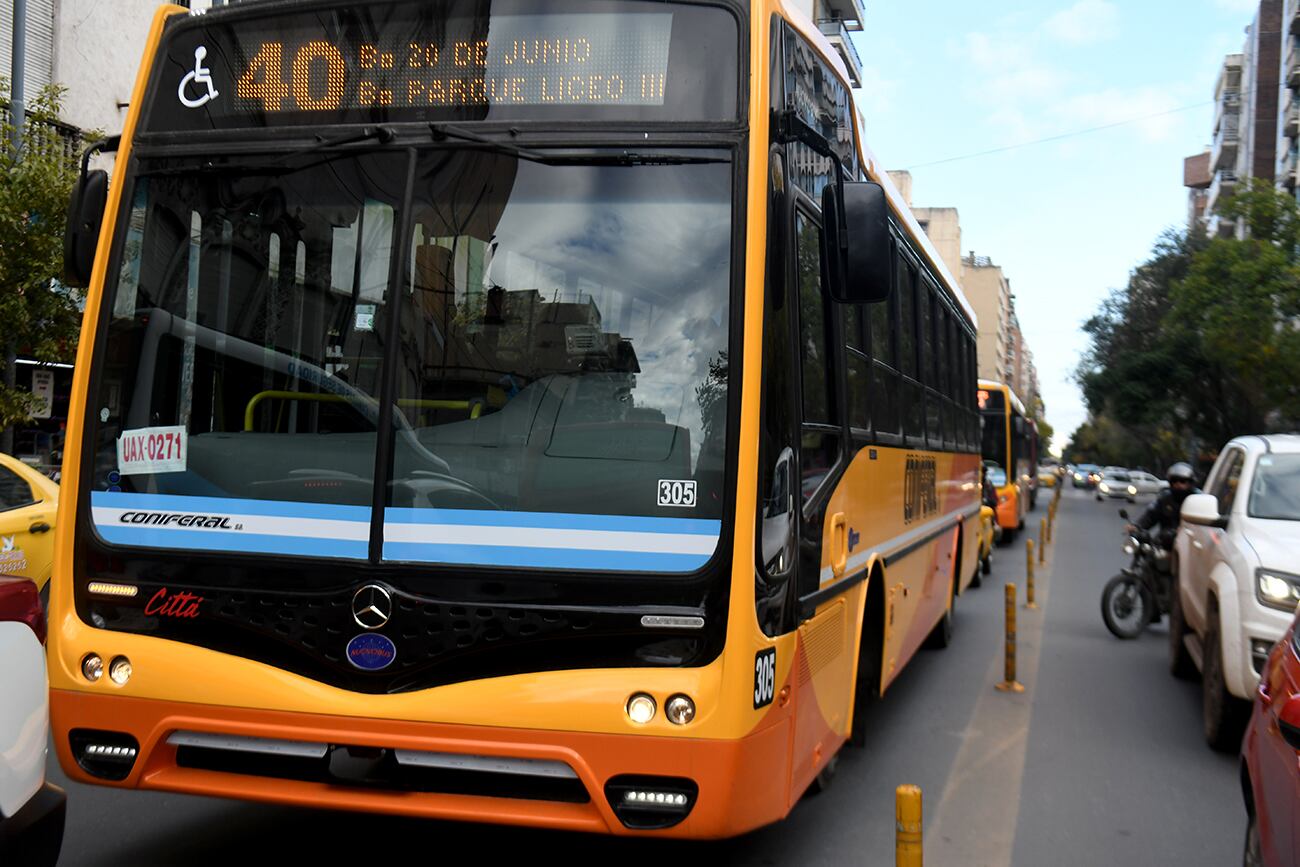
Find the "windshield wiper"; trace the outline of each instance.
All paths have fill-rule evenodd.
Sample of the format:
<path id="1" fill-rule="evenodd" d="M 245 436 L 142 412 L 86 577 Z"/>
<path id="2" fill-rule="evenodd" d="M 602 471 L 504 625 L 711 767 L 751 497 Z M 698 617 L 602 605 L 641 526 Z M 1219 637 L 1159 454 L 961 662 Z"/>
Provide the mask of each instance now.
<path id="1" fill-rule="evenodd" d="M 512 156 L 525 161 L 554 166 L 561 165 L 605 165 L 622 166 L 712 164 L 729 162 L 726 158 L 714 156 L 697 156 L 678 153 L 666 153 L 623 151 L 618 153 L 608 152 L 577 154 L 551 153 L 492 139 L 450 124 L 432 122 L 429 126 L 435 141 L 445 141 L 451 139 L 475 145 L 480 149 Z"/>
<path id="2" fill-rule="evenodd" d="M 356 131 L 329 138 L 317 137 L 317 141 L 312 144 L 277 155 L 270 160 L 254 162 L 246 161 L 241 154 L 224 153 L 205 160 L 197 166 L 178 166 L 149 170 L 142 173 L 149 175 L 174 175 L 198 172 L 214 172 L 234 170 L 247 173 L 270 172 L 274 173 L 286 169 L 290 161 L 342 145 L 374 140 L 381 144 L 389 144 L 397 135 L 391 128 L 383 126 L 368 126 Z M 212 161 L 221 157 L 227 161 L 223 162 Z M 328 157 L 321 161 L 328 161 Z"/>
<path id="3" fill-rule="evenodd" d="M 276 159 L 271 161 L 271 165 L 283 164 L 293 159 L 322 150 L 346 144 L 374 140 L 381 144 L 386 144 L 390 142 L 396 137 L 396 133 L 390 128 L 385 126 L 368 126 L 356 131 L 329 138 L 319 138 L 316 143 L 279 155 Z"/>

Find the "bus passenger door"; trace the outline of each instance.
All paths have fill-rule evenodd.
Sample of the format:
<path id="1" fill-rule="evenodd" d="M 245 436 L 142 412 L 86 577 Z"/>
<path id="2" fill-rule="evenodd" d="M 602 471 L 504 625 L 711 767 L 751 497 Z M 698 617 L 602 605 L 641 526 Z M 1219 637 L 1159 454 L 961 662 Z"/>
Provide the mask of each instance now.
<path id="1" fill-rule="evenodd" d="M 800 395 L 798 466 L 800 517 L 797 580 L 801 600 L 818 599 L 814 595 L 845 577 L 849 527 L 846 498 L 840 488 L 847 459 L 843 421 L 837 312 L 824 286 L 822 228 L 812 203 L 799 196 L 794 209 L 793 260 Z M 817 604 L 816 612 L 799 626 L 799 657 L 796 663 L 797 703 L 792 775 L 792 794 L 799 794 L 833 757 L 846 735 L 852 695 L 849 631 L 857 619 L 849 614 L 848 597 L 833 595 Z"/>

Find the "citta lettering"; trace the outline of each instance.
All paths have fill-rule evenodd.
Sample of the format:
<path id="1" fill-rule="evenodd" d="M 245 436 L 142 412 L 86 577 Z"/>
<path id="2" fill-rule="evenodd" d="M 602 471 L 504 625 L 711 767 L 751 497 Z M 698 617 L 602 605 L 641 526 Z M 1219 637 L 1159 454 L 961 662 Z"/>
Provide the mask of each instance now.
<path id="1" fill-rule="evenodd" d="M 197 514 L 188 514 L 156 512 L 126 511 L 120 516 L 119 521 L 125 524 L 189 527 L 194 528 L 236 530 L 241 528 L 231 524 L 229 517 Z"/>
<path id="2" fill-rule="evenodd" d="M 145 605 L 144 614 L 148 616 L 162 616 L 189 619 L 199 618 L 200 613 L 199 606 L 203 601 L 204 597 L 182 591 L 169 595 L 167 588 L 160 588 Z"/>

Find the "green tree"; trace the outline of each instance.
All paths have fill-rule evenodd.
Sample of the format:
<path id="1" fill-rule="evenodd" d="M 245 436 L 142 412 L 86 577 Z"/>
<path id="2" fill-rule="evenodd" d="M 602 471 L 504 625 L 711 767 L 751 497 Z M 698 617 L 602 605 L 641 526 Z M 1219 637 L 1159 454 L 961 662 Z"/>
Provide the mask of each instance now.
<path id="1" fill-rule="evenodd" d="M 20 147 L 15 147 L 13 126 L 0 125 L 0 323 L 0 365 L 4 365 L 0 388 L 0 450 L 12 451 L 12 425 L 30 418 L 35 406 L 33 396 L 16 388 L 16 359 L 21 353 L 42 361 L 70 360 L 73 356 L 80 325 L 81 296 L 59 284 L 68 199 L 77 175 L 77 161 L 51 123 L 58 118 L 63 89 L 54 85 L 41 90 L 29 104 Z M 8 99 L 8 80 L 0 77 L 0 98 Z"/>

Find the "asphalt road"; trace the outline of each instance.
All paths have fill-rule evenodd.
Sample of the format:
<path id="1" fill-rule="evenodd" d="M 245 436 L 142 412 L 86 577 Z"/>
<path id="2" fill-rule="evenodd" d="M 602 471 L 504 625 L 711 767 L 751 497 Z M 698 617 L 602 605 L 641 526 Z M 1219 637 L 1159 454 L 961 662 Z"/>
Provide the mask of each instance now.
<path id="1" fill-rule="evenodd" d="M 1166 671 L 1166 631 L 1159 625 L 1135 642 L 1118 642 L 1103 627 L 1098 603 L 1102 585 L 1124 563 L 1117 508 L 1068 488 L 1060 506 L 1055 543 L 1037 581 L 1038 611 L 1024 609 L 1024 537 L 996 553 L 993 575 L 959 599 L 954 643 L 945 651 L 922 651 L 876 709 L 867 748 L 845 752 L 832 789 L 802 801 L 784 822 L 733 841 L 687 845 L 263 806 L 178 795 L 118 791 L 70 783 L 50 757 L 50 776 L 69 791 L 68 823 L 61 864 L 101 867 L 251 865 L 285 857 L 288 863 L 371 863 L 424 853 L 431 861 L 602 861 L 621 865 L 677 863 L 839 865 L 893 864 L 894 786 L 913 782 L 925 792 L 925 861 L 933 866 L 1224 865 L 1239 863 L 1245 821 L 1234 757 L 1212 753 L 1200 737 L 1199 684 L 1174 681 Z M 1019 584 L 1019 676 L 1027 691 L 1015 696 L 993 690 L 1002 673 L 1003 583 Z M 1035 538 L 1044 506 L 1032 517 Z"/>

